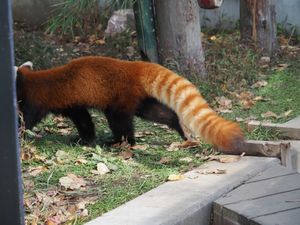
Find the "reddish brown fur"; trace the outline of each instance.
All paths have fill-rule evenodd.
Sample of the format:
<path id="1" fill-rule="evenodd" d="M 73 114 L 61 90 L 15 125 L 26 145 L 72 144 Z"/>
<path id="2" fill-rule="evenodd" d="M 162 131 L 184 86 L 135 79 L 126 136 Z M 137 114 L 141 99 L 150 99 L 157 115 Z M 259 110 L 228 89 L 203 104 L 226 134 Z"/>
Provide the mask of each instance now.
<path id="1" fill-rule="evenodd" d="M 193 84 L 160 65 L 143 62 L 131 62 L 103 57 L 84 57 L 72 61 L 64 66 L 42 71 L 32 71 L 27 68 L 20 68 L 18 72 L 22 75 L 22 93 L 26 95 L 26 99 L 37 107 L 50 109 L 60 109 L 69 108 L 77 105 L 81 106 L 99 108 L 105 110 L 109 108 L 105 115 L 112 117 L 111 123 L 120 115 L 128 116 L 129 120 L 135 113 L 138 106 L 144 99 L 152 97 L 162 102 L 174 110 L 185 125 L 193 130 L 196 134 L 201 136 L 211 143 L 225 150 L 238 152 L 235 148 L 243 142 L 243 135 L 241 130 L 237 124 L 225 120 L 212 111 Z M 152 117 L 151 113 L 146 116 Z"/>

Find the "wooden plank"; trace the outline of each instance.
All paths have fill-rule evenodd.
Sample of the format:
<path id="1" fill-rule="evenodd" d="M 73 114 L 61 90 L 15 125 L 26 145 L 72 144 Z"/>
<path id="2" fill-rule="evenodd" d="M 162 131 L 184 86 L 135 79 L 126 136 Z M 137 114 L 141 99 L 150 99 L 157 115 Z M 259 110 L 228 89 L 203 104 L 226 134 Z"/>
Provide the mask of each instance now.
<path id="1" fill-rule="evenodd" d="M 258 181 L 258 182 L 247 183 L 232 191 L 216 201 L 219 204 L 225 205 L 243 201 L 251 199 L 261 198 L 267 196 L 290 191 L 300 189 L 300 174 L 296 173 L 298 174 L 293 174 L 276 177 L 270 179 Z"/>
<path id="2" fill-rule="evenodd" d="M 266 196 L 258 199 L 252 199 L 231 204 L 226 204 L 225 207 L 230 210 L 242 215 L 250 219 L 257 217 L 265 216 L 284 211 L 291 210 L 295 208 L 300 208 L 300 189 L 298 190 Z"/>
<path id="3" fill-rule="evenodd" d="M 276 157 L 280 158 L 281 156 L 281 152 L 290 148 L 290 143 L 287 141 L 279 141 L 281 142 L 275 141 L 257 141 L 249 140 L 245 142 L 244 146 L 241 147 L 240 151 L 246 153 L 246 155 L 265 156 L 272 157 Z"/>
<path id="4" fill-rule="evenodd" d="M 294 171 L 292 171 L 280 165 L 275 165 L 260 173 L 256 176 L 247 181 L 246 183 L 250 183 L 260 181 L 274 178 L 287 175 L 296 174 L 298 173 Z"/>
<path id="5" fill-rule="evenodd" d="M 263 216 L 256 218 L 252 219 L 259 224 L 268 225 L 295 225 L 300 224 L 300 208 L 297 208 L 293 210 L 284 211 L 279 213 Z"/>

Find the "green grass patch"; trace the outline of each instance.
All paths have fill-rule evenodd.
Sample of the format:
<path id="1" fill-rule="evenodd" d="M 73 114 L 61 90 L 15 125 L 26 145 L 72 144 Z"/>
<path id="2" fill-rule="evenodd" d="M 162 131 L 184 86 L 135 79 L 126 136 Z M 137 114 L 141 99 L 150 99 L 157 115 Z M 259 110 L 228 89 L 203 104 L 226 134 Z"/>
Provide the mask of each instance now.
<path id="1" fill-rule="evenodd" d="M 182 140 L 177 133 L 164 127 L 138 119 L 135 120 L 136 140 L 138 145 L 147 145 L 146 150 L 133 150 L 133 159 L 125 160 L 120 156 L 121 148 L 107 147 L 104 143 L 112 139 L 112 134 L 103 115 L 96 111 L 90 111 L 97 128 L 97 139 L 92 147 L 85 147 L 75 144 L 71 144 L 70 139 L 76 137 L 77 133 L 70 121 L 64 120 L 70 130 L 70 134 L 64 134 L 53 116 L 48 117 L 33 130 L 42 137 L 38 138 L 33 135 L 28 134 L 26 140 L 28 146 L 22 150 L 31 156 L 23 160 L 22 166 L 25 183 L 30 181 L 34 184 L 24 184 L 27 203 L 26 208 L 28 221 L 32 221 L 33 205 L 28 203 L 28 198 L 39 193 L 51 194 L 55 190 L 73 200 L 68 194 L 77 198 L 84 198 L 90 194 L 98 199 L 92 204 L 86 206 L 89 211 L 87 216 L 76 220 L 75 224 L 81 224 L 112 209 L 165 182 L 169 174 L 182 173 L 204 163 L 203 159 L 196 156 L 211 146 L 203 144 L 199 147 L 171 152 L 166 150 L 171 143 Z M 280 56 L 266 68 L 259 65 L 260 56 L 253 48 L 240 43 L 238 32 L 224 32 L 219 34 L 211 33 L 204 38 L 205 51 L 209 81 L 194 81 L 212 107 L 219 107 L 214 97 L 223 96 L 232 100 L 232 113 L 223 114 L 224 117 L 234 120 L 238 117 L 243 119 L 252 118 L 263 121 L 262 114 L 271 111 L 277 115 L 281 115 L 285 112 L 292 110 L 289 115 L 278 118 L 266 118 L 274 122 L 281 123 L 300 115 L 300 70 L 299 51 L 292 56 L 287 52 L 281 52 Z M 106 39 L 106 44 L 99 46 L 90 46 L 86 43 L 62 43 L 55 40 L 44 38 L 42 33 L 29 33 L 23 30 L 20 35 L 15 35 L 16 57 L 16 63 L 20 64 L 28 60 L 33 61 L 35 68 L 45 68 L 66 63 L 69 59 L 89 54 L 95 55 L 99 54 L 134 60 L 139 58 L 135 55 L 130 58 L 126 54 L 126 47 L 131 46 L 136 47 L 136 41 L 132 39 L 132 35 L 128 32 Z M 61 188 L 59 180 L 70 173 L 82 177 L 87 183 L 87 189 L 80 191 L 66 192 Z M 278 140 L 278 132 L 259 127 L 252 132 L 246 132 L 246 138 L 260 140 Z M 239 93 L 249 91 L 255 96 L 261 96 L 263 100 L 257 102 L 247 110 L 243 108 L 233 93 Z M 103 175 L 97 175 L 92 173 L 100 162 L 108 166 L 110 173 Z M 259 80 L 265 80 L 269 83 L 265 87 L 255 88 L 250 87 Z M 278 63 L 289 63 L 288 67 L 280 72 L 274 69 Z M 31 168 L 45 167 L 46 169 L 36 175 L 30 175 Z M 41 220 L 53 215 L 43 208 Z M 167 159 L 167 163 L 159 163 L 162 158 Z M 210 36 L 216 36 L 213 40 Z"/>

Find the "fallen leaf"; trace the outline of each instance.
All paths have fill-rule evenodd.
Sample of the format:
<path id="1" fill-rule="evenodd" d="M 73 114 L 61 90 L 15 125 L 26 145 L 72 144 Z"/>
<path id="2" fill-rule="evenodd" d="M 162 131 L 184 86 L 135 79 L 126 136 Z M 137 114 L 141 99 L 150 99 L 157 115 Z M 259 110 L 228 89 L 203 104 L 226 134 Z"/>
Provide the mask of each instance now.
<path id="1" fill-rule="evenodd" d="M 280 116 L 279 116 L 273 112 L 271 111 L 267 111 L 266 113 L 262 113 L 261 116 L 261 117 L 266 118 L 280 118 Z"/>
<path id="2" fill-rule="evenodd" d="M 249 109 L 255 105 L 255 102 L 252 100 L 242 100 L 241 103 L 243 108 L 245 109 Z"/>
<path id="3" fill-rule="evenodd" d="M 282 71 L 286 69 L 286 68 L 290 65 L 286 64 L 282 63 L 284 64 L 279 64 L 273 68 L 277 71 Z"/>
<path id="4" fill-rule="evenodd" d="M 47 167 L 43 166 L 39 166 L 35 167 L 30 167 L 28 170 L 28 174 L 31 176 L 36 176 L 41 173 L 48 170 Z"/>
<path id="5" fill-rule="evenodd" d="M 271 61 L 270 57 L 264 56 L 260 58 L 260 63 L 265 64 L 269 63 Z"/>
<path id="6" fill-rule="evenodd" d="M 95 41 L 95 44 L 100 45 L 104 45 L 106 43 L 104 37 L 103 39 L 99 39 Z"/>
<path id="7" fill-rule="evenodd" d="M 241 94 L 235 93 L 235 95 L 236 97 L 241 100 L 252 99 L 254 95 L 252 92 L 248 91 L 244 91 L 244 92 L 239 93 Z"/>
<path id="8" fill-rule="evenodd" d="M 171 144 L 167 149 L 167 151 L 177 151 L 181 148 L 182 149 L 188 149 L 199 146 L 199 142 L 195 141 L 186 140 L 188 141 L 180 142 L 175 142 L 171 143 Z"/>
<path id="9" fill-rule="evenodd" d="M 88 213 L 88 209 L 84 209 L 80 214 L 81 217 L 85 217 L 89 215 Z"/>
<path id="10" fill-rule="evenodd" d="M 211 42 L 212 41 L 216 41 L 217 39 L 218 38 L 214 35 L 210 37 Z"/>
<path id="11" fill-rule="evenodd" d="M 124 141 L 117 143 L 114 144 L 110 146 L 116 148 L 130 149 L 131 146 L 130 145 L 127 141 L 124 140 Z"/>
<path id="12" fill-rule="evenodd" d="M 170 162 L 172 160 L 168 157 L 162 157 L 159 162 L 161 164 L 166 164 Z"/>
<path id="13" fill-rule="evenodd" d="M 229 163 L 238 161 L 243 157 L 244 153 L 240 155 L 234 155 L 222 156 L 219 158 L 219 162 L 224 163 Z"/>
<path id="14" fill-rule="evenodd" d="M 63 177 L 62 176 L 59 180 L 60 185 L 67 189 L 75 190 L 76 189 L 80 189 L 78 188 L 86 186 L 86 183 L 83 178 L 77 176 L 73 174 L 68 174 L 67 176 Z"/>
<path id="15" fill-rule="evenodd" d="M 238 117 L 237 117 L 234 119 L 238 122 L 242 122 L 246 120 L 245 119 Z"/>
<path id="16" fill-rule="evenodd" d="M 213 156 L 209 156 L 209 160 L 214 160 L 218 161 L 222 163 L 229 163 L 239 161 L 244 155 L 244 153 L 240 155 L 225 155 Z"/>
<path id="17" fill-rule="evenodd" d="M 262 96 L 257 96 L 252 99 L 255 101 L 260 101 L 264 100 Z"/>
<path id="18" fill-rule="evenodd" d="M 103 175 L 110 172 L 109 168 L 103 163 L 101 162 L 97 164 L 97 170 L 94 170 L 90 171 L 94 174 L 101 175 Z"/>
<path id="19" fill-rule="evenodd" d="M 202 169 L 198 170 L 195 172 L 206 175 L 209 174 L 225 174 L 226 172 L 226 170 L 224 169 Z"/>
<path id="20" fill-rule="evenodd" d="M 66 128 L 70 126 L 66 123 L 64 122 L 60 122 L 56 124 L 57 128 Z"/>
<path id="21" fill-rule="evenodd" d="M 67 128 L 63 128 L 58 130 L 58 134 L 59 133 L 64 136 L 66 136 L 70 135 L 73 128 L 69 127 Z"/>
<path id="22" fill-rule="evenodd" d="M 192 162 L 193 159 L 189 157 L 185 157 L 178 160 L 182 162 L 188 162 L 186 163 Z"/>
<path id="23" fill-rule="evenodd" d="M 85 159 L 83 158 L 77 158 L 75 162 L 76 165 L 85 164 L 89 162 Z"/>
<path id="24" fill-rule="evenodd" d="M 124 159 L 127 160 L 133 157 L 133 153 L 129 150 L 125 150 L 127 151 L 123 151 L 118 155 L 120 156 Z"/>
<path id="25" fill-rule="evenodd" d="M 267 86 L 268 82 L 264 80 L 259 80 L 261 81 L 258 81 L 251 86 L 253 88 L 258 88 Z"/>
<path id="26" fill-rule="evenodd" d="M 178 174 L 172 174 L 168 176 L 168 181 L 176 181 L 184 179 L 184 175 Z"/>
<path id="27" fill-rule="evenodd" d="M 294 110 L 289 110 L 283 113 L 284 118 L 285 117 L 288 117 L 293 111 Z"/>
<path id="28" fill-rule="evenodd" d="M 219 110 L 224 110 L 222 111 L 230 110 L 232 107 L 232 101 L 224 96 L 220 96 L 222 97 L 217 97 L 215 98 L 217 102 L 219 105 Z"/>
<path id="29" fill-rule="evenodd" d="M 135 135 L 136 138 L 144 137 L 148 135 L 151 135 L 156 134 L 154 132 L 150 131 L 139 131 L 141 132 L 136 132 Z"/>
<path id="30" fill-rule="evenodd" d="M 57 163 L 61 164 L 66 163 L 70 161 L 71 157 L 67 152 L 60 150 L 58 150 L 55 155 L 56 155 L 56 159 Z"/>
<path id="31" fill-rule="evenodd" d="M 133 150 L 141 150 L 144 151 L 145 150 L 150 146 L 146 145 L 135 145 L 130 148 Z"/>

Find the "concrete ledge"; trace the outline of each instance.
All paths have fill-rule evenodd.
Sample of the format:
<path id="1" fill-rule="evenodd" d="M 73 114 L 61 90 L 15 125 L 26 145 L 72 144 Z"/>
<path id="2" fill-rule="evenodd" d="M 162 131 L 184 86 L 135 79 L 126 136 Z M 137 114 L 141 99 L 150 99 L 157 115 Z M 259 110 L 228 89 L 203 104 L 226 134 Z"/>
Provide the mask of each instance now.
<path id="1" fill-rule="evenodd" d="M 182 180 L 173 182 L 167 182 L 152 190 L 89 222 L 85 225 L 177 225 L 205 225 L 210 223 L 212 203 L 216 199 L 240 185 L 254 176 L 272 166 L 279 164 L 279 160 L 275 158 L 244 157 L 237 162 L 224 164 L 216 162 L 210 162 L 200 167 L 207 169 L 225 169 L 227 174 L 218 174 L 203 175 L 193 171 L 189 172 L 185 174 L 186 178 Z"/>

